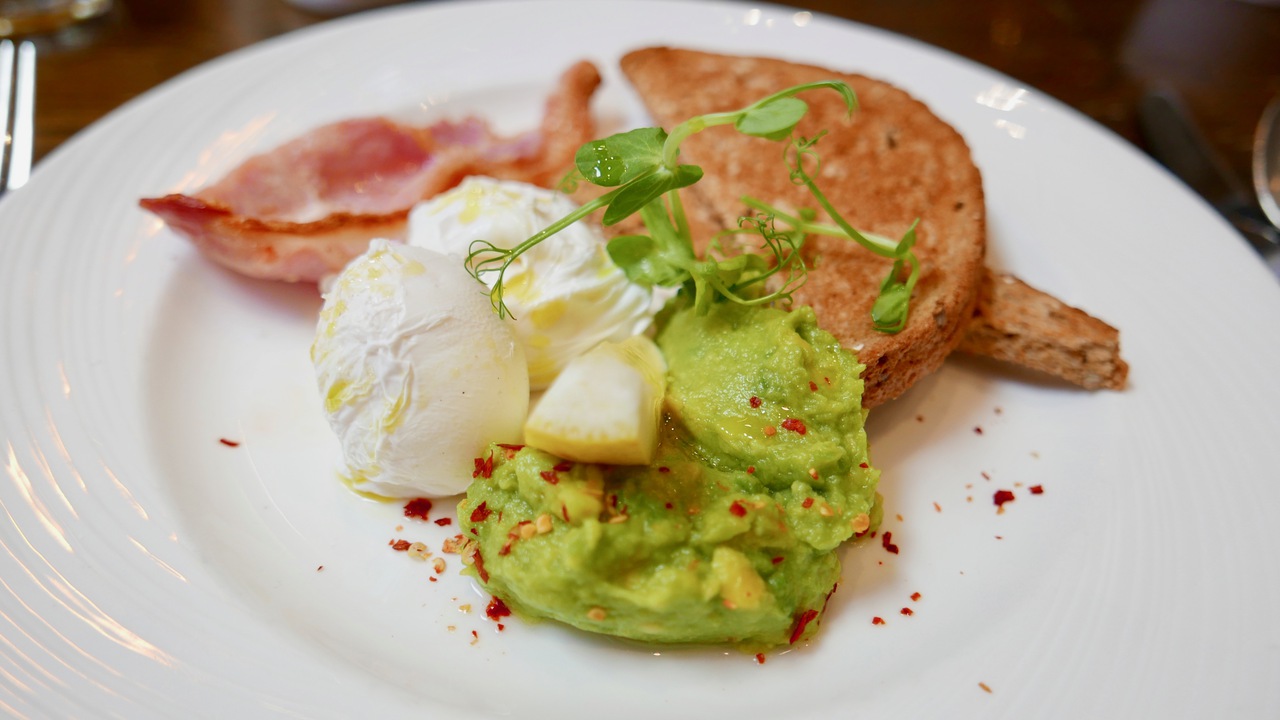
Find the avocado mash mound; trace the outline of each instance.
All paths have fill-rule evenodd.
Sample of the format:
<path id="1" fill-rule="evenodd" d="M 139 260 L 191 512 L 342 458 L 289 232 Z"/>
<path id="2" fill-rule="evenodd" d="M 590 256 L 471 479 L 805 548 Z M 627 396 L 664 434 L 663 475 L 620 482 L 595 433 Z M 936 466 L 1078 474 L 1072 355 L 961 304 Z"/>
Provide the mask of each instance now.
<path id="1" fill-rule="evenodd" d="M 554 619 L 591 632 L 660 643 L 731 643 L 752 651 L 809 638 L 841 574 L 836 550 L 843 542 L 878 525 L 877 471 L 869 466 L 864 426 L 862 364 L 818 326 L 808 307 L 790 311 L 717 302 L 703 317 L 686 308 L 668 316 L 657 338 L 670 370 L 657 458 L 651 466 L 607 466 L 572 463 L 533 448 L 496 445 L 477 464 L 477 477 L 458 509 L 474 576 L 520 616 Z"/>

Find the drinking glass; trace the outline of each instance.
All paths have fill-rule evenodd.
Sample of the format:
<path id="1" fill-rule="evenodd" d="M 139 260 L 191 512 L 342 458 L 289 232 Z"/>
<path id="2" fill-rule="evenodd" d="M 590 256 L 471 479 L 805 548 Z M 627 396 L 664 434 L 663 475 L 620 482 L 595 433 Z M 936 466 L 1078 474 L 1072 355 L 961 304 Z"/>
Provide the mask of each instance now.
<path id="1" fill-rule="evenodd" d="M 20 36 L 50 33 L 79 22 L 102 15 L 110 9 L 113 0 L 0 0 L 0 37 Z"/>

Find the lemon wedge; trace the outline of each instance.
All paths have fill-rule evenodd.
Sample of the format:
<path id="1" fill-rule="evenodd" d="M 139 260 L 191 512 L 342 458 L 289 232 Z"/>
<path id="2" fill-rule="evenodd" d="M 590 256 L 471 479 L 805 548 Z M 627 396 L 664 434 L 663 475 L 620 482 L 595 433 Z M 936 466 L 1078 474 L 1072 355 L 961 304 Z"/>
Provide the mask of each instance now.
<path id="1" fill-rule="evenodd" d="M 524 429 L 527 444 L 572 461 L 619 465 L 647 464 L 652 461 L 656 449 L 666 378 L 666 363 L 658 347 L 646 336 L 634 336 L 620 342 L 605 341 L 570 361 L 553 382 L 527 419 Z"/>

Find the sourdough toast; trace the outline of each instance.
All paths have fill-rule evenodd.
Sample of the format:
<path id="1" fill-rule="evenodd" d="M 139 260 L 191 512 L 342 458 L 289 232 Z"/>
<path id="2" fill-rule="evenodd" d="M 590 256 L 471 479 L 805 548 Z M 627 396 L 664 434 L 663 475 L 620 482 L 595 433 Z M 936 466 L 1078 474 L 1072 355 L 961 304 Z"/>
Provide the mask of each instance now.
<path id="1" fill-rule="evenodd" d="M 798 132 L 809 135 L 826 130 L 817 148 L 823 164 L 819 184 L 854 226 L 894 238 L 919 217 L 917 252 L 923 273 L 912 300 L 912 320 L 901 334 L 886 335 L 873 329 L 868 312 L 890 263 L 846 241 L 821 237 L 809 242 L 815 267 L 795 300 L 814 306 L 821 322 L 867 364 L 864 404 L 870 407 L 897 396 L 924 375 L 937 368 L 952 349 L 991 357 L 1050 375 L 1089 389 L 1123 389 L 1129 367 L 1120 355 L 1119 330 L 1011 276 L 984 268 L 985 216 L 981 178 L 962 137 L 919 102 L 895 87 L 871 78 L 773 59 L 730 56 L 670 48 L 647 48 L 627 54 L 620 64 L 656 121 L 667 128 L 695 114 L 737 108 L 777 90 L 814 79 L 842 79 L 855 89 L 862 108 L 849 119 L 841 102 L 826 90 L 805 94 L 812 110 Z M 703 166 L 708 175 L 689 190 L 687 205 L 694 227 L 731 228 L 746 211 L 739 198 L 746 194 L 780 206 L 813 206 L 805 190 L 791 184 L 784 169 L 768 166 L 771 161 L 782 163 L 780 146 L 720 129 L 686 140 L 683 160 Z"/>
<path id="2" fill-rule="evenodd" d="M 922 269 L 906 327 L 895 335 L 874 330 L 869 311 L 892 264 L 847 240 L 821 237 L 809 240 L 815 263 L 794 301 L 813 306 L 820 323 L 866 363 L 864 405 L 872 407 L 901 394 L 924 375 L 937 369 L 959 342 L 976 303 L 983 274 L 986 232 L 982 180 L 964 140 L 954 129 L 901 89 L 868 77 L 768 58 L 734 57 L 682 49 L 647 48 L 624 55 L 620 65 L 655 120 L 667 128 L 694 115 L 740 108 L 768 94 L 801 83 L 838 78 L 848 83 L 859 97 L 860 109 L 850 116 L 840 96 L 828 90 L 814 90 L 801 96 L 811 107 L 796 133 L 811 138 L 825 131 L 816 147 L 821 163 L 816 181 L 846 219 L 857 228 L 897 239 L 918 218 L 916 253 Z M 703 166 L 705 177 L 688 191 L 689 203 L 705 205 L 723 228 L 737 226 L 737 217 L 749 214 L 741 199 L 744 194 L 783 208 L 817 207 L 807 190 L 792 184 L 783 161 L 783 144 L 740 134 L 728 127 L 715 127 L 690 138 L 682 146 L 682 161 Z"/>

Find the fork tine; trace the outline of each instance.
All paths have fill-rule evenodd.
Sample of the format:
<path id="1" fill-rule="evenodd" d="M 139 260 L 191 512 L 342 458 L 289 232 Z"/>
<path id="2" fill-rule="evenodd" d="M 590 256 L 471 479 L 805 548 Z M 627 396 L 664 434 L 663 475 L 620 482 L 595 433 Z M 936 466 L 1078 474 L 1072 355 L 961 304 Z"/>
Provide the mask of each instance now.
<path id="1" fill-rule="evenodd" d="M 10 147 L 11 139 L 9 124 L 10 111 L 12 104 L 12 80 L 14 60 L 14 46 L 10 40 L 5 39 L 0 42 L 0 194 L 2 194 L 7 186 L 8 171 L 11 159 Z"/>
<path id="2" fill-rule="evenodd" d="M 6 189 L 13 190 L 25 185 L 29 178 L 33 156 L 36 53 L 34 44 L 29 41 L 24 41 L 18 46 L 15 79 L 13 130 L 10 149 L 11 157 Z"/>

